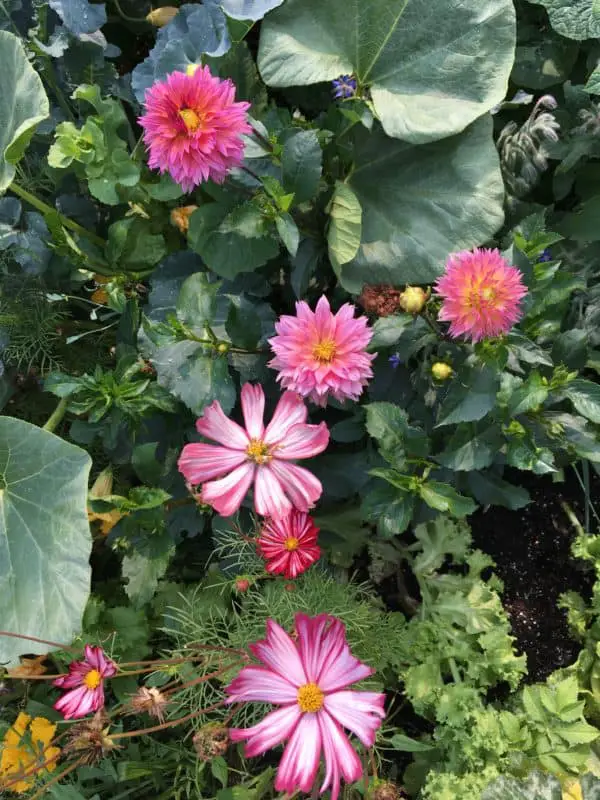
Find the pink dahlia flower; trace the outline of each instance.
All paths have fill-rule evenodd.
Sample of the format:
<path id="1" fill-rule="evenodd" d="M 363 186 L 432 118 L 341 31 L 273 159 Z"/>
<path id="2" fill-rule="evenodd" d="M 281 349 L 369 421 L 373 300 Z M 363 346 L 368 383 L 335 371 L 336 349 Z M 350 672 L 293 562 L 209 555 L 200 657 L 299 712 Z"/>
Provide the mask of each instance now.
<path id="1" fill-rule="evenodd" d="M 288 739 L 276 776 L 275 789 L 290 795 L 297 791 L 310 792 L 316 777 L 322 751 L 325 759 L 325 774 L 321 794 L 330 787 L 332 800 L 338 798 L 341 776 L 349 783 L 358 780 L 362 773 L 362 763 L 342 728 L 348 729 L 356 735 L 366 748 L 373 746 L 376 732 L 384 715 L 384 694 L 366 691 L 347 690 L 349 686 L 370 676 L 375 671 L 353 656 L 346 641 L 344 624 L 338 619 L 324 614 L 312 618 L 300 613 L 295 618 L 295 641 L 273 620 L 268 620 L 266 639 L 249 646 L 253 653 L 264 666 L 245 666 L 227 688 L 227 703 L 254 702 L 272 703 L 280 707 L 267 715 L 261 722 L 247 729 L 229 729 L 232 741 L 246 740 L 245 755 L 250 757 L 259 755 Z"/>
<path id="2" fill-rule="evenodd" d="M 451 255 L 446 263 L 445 272 L 436 283 L 436 292 L 444 300 L 439 315 L 440 320 L 450 322 L 449 333 L 454 337 L 465 335 L 475 342 L 485 338 L 496 337 L 507 333 L 521 317 L 520 301 L 527 292 L 520 270 L 508 264 L 497 249 L 476 249 L 471 252 L 465 251 Z"/>
<path id="3" fill-rule="evenodd" d="M 296 316 L 283 315 L 275 325 L 277 335 L 269 340 L 276 357 L 268 365 L 280 372 L 277 378 L 284 388 L 295 391 L 319 405 L 324 406 L 329 394 L 342 403 L 347 398 L 357 401 L 372 374 L 371 362 L 376 356 L 365 352 L 372 335 L 365 317 L 354 318 L 355 307 L 345 303 L 336 314 L 332 313 L 327 298 L 322 295 L 313 313 L 305 301 L 296 302 Z"/>
<path id="4" fill-rule="evenodd" d="M 102 648 L 86 645 L 84 660 L 71 662 L 69 666 L 69 674 L 53 681 L 53 685 L 69 690 L 54 704 L 54 708 L 62 714 L 65 719 L 71 719 L 83 717 L 104 707 L 104 680 L 114 676 L 118 670 L 116 664 L 104 654 Z"/>
<path id="5" fill-rule="evenodd" d="M 277 520 L 270 519 L 265 522 L 261 530 L 258 542 L 259 551 L 267 561 L 266 570 L 272 574 L 281 574 L 289 579 L 293 579 L 308 569 L 313 563 L 319 559 L 321 551 L 317 543 L 319 529 L 315 525 L 313 520 L 308 514 L 293 509 L 288 515 Z"/>
<path id="6" fill-rule="evenodd" d="M 234 102 L 235 88 L 231 80 L 222 80 L 211 75 L 209 67 L 199 67 L 191 74 L 173 72 L 163 81 L 156 82 L 145 93 L 145 112 L 138 121 L 144 130 L 144 140 L 150 152 L 149 166 L 163 173 L 167 171 L 185 192 L 189 192 L 197 185 L 210 179 L 217 183 L 222 183 L 230 169 L 241 164 L 244 148 L 242 135 L 250 133 L 251 128 L 247 122 L 247 111 L 250 104 L 246 102 Z"/>
<path id="7" fill-rule="evenodd" d="M 254 506 L 257 513 L 277 519 L 286 515 L 294 508 L 306 512 L 316 503 L 322 492 L 321 483 L 311 472 L 291 462 L 298 459 L 311 458 L 326 449 L 330 435 L 325 424 L 313 425 L 306 424 L 307 410 L 301 397 L 292 392 L 285 392 L 280 399 L 268 427 L 263 426 L 265 398 L 262 386 L 246 383 L 241 390 L 241 402 L 245 428 L 228 419 L 217 400 L 208 406 L 196 424 L 198 432 L 220 444 L 192 443 L 185 445 L 178 462 L 179 469 L 191 485 L 201 485 L 201 499 L 225 517 L 237 512 L 249 488 L 254 484 Z"/>

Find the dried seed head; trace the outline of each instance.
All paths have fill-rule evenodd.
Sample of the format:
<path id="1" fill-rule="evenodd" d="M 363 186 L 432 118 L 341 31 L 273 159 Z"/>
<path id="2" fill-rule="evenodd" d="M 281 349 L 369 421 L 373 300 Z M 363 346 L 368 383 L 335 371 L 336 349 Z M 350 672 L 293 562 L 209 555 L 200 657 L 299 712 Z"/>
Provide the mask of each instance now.
<path id="1" fill-rule="evenodd" d="M 81 759 L 83 763 L 90 765 L 96 764 L 112 750 L 117 749 L 117 745 L 111 740 L 108 734 L 109 729 L 107 713 L 103 710 L 96 712 L 91 719 L 87 719 L 71 727 L 66 745 L 63 752 L 66 754 L 70 753 Z"/>
<path id="2" fill-rule="evenodd" d="M 390 781 L 376 779 L 370 783 L 368 793 L 368 800 L 400 800 L 406 796 L 402 789 L 392 782 Z"/>
<path id="3" fill-rule="evenodd" d="M 390 285 L 365 285 L 358 299 L 358 301 L 367 312 L 375 314 L 380 317 L 390 315 L 396 312 L 400 309 L 400 302 L 401 292 Z"/>
<path id="4" fill-rule="evenodd" d="M 198 207 L 197 205 L 187 205 L 189 206 L 179 207 L 172 210 L 170 215 L 171 223 L 177 227 L 182 234 L 186 234 L 189 229 L 189 220 L 191 216 Z"/>
<path id="5" fill-rule="evenodd" d="M 135 695 L 131 696 L 126 713 L 129 715 L 135 715 L 145 713 L 156 719 L 162 724 L 165 720 L 165 714 L 169 704 L 168 698 L 158 689 L 154 687 L 147 687 L 143 686 L 138 689 Z"/>
<path id="6" fill-rule="evenodd" d="M 229 745 L 229 732 L 227 727 L 219 723 L 210 723 L 202 728 L 194 735 L 193 740 L 194 747 L 199 758 L 203 761 L 209 761 L 216 757 L 225 755 Z"/>
<path id="7" fill-rule="evenodd" d="M 146 19 L 148 22 L 156 27 L 162 27 L 168 24 L 178 13 L 178 8 L 169 6 L 165 6 L 154 10 L 147 14 Z"/>

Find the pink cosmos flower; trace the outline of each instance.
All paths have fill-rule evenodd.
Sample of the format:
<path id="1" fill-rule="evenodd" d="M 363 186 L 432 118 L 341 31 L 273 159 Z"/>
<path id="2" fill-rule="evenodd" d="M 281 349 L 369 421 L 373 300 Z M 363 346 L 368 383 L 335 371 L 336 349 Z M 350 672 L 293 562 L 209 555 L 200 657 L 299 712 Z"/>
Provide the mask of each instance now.
<path id="1" fill-rule="evenodd" d="M 266 570 L 272 574 L 282 574 L 289 579 L 293 579 L 308 569 L 320 556 L 320 548 L 317 544 L 317 537 L 320 530 L 314 524 L 312 517 L 305 513 L 293 509 L 290 514 L 277 520 L 270 519 L 265 522 L 261 530 L 258 541 L 259 551 L 267 561 Z"/>
<path id="2" fill-rule="evenodd" d="M 270 423 L 265 429 L 263 422 L 265 398 L 262 386 L 246 383 L 241 390 L 241 402 L 245 428 L 228 419 L 217 400 L 208 406 L 196 424 L 198 432 L 220 444 L 192 443 L 185 445 L 178 462 L 179 469 L 191 485 L 201 485 L 201 499 L 225 517 L 237 512 L 249 488 L 254 484 L 254 507 L 258 514 L 278 519 L 286 515 L 294 508 L 306 512 L 316 503 L 322 492 L 321 483 L 311 472 L 291 462 L 297 459 L 309 458 L 324 451 L 330 438 L 326 424 L 312 425 L 306 424 L 307 410 L 302 399 L 294 392 L 285 392 L 279 400 Z"/>
<path id="3" fill-rule="evenodd" d="M 69 675 L 53 680 L 53 685 L 69 690 L 54 704 L 54 708 L 62 714 L 65 719 L 71 719 L 83 717 L 104 707 L 104 679 L 114 676 L 117 671 L 117 665 L 103 653 L 103 648 L 85 645 L 85 660 L 71 662 L 69 666 Z"/>
<path id="4" fill-rule="evenodd" d="M 246 102 L 234 102 L 235 86 L 231 81 L 212 76 L 208 67 L 197 67 L 192 74 L 173 72 L 163 81 L 157 82 L 145 92 L 145 112 L 138 121 L 144 130 L 144 140 L 150 152 L 149 166 L 163 173 L 167 171 L 186 193 L 197 185 L 210 179 L 217 183 L 222 183 L 230 169 L 241 164 L 244 148 L 242 135 L 250 133 L 251 128 L 247 122 L 247 111 L 250 105 Z"/>
<path id="5" fill-rule="evenodd" d="M 341 402 L 348 398 L 356 401 L 373 373 L 370 365 L 376 354 L 366 354 L 366 348 L 372 336 L 372 331 L 368 328 L 366 317 L 354 318 L 355 307 L 345 303 L 336 314 L 332 313 L 327 298 L 323 295 L 318 302 L 314 313 L 304 301 L 296 302 L 296 316 L 283 315 L 275 325 L 277 335 L 269 340 L 276 357 L 268 365 L 280 372 L 277 378 L 284 388 L 295 391 L 319 405 L 325 406 L 328 393 Z"/>
<path id="6" fill-rule="evenodd" d="M 250 702 L 265 702 L 280 706 L 257 724 L 247 729 L 229 729 L 232 742 L 246 740 L 245 755 L 251 757 L 259 755 L 288 739 L 276 776 L 275 790 L 292 795 L 295 791 L 310 792 L 316 776 L 323 750 L 325 760 L 325 776 L 320 791 L 331 788 L 331 800 L 337 800 L 342 775 L 346 782 L 358 781 L 362 773 L 362 763 L 342 728 L 347 728 L 355 734 L 365 747 L 373 747 L 376 731 L 385 715 L 383 694 L 367 691 L 347 690 L 349 686 L 370 676 L 375 671 L 353 656 L 346 641 L 344 624 L 338 619 L 324 614 L 312 618 L 300 613 L 295 618 L 296 642 L 274 620 L 267 620 L 267 639 L 250 645 L 250 649 L 264 666 L 245 666 L 227 688 L 227 703 Z"/>
<path id="7" fill-rule="evenodd" d="M 435 287 L 438 295 L 444 300 L 438 319 L 450 322 L 449 333 L 454 337 L 465 335 L 475 342 L 485 338 L 503 335 L 518 321 L 521 315 L 520 302 L 527 290 L 522 280 L 522 273 L 506 261 L 497 249 L 476 249 L 471 252 L 465 251 L 451 255 L 447 261 L 444 274 L 438 280 Z"/>

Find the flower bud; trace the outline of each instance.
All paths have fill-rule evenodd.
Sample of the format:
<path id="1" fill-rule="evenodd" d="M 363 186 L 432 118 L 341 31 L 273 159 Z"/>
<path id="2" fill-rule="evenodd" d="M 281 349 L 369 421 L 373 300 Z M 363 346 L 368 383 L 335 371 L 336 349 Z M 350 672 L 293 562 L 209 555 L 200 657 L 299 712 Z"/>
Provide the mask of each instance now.
<path id="1" fill-rule="evenodd" d="M 229 350 L 230 346 L 227 342 L 220 342 L 217 346 L 217 352 L 222 355 L 226 354 Z"/>
<path id="2" fill-rule="evenodd" d="M 182 234 L 186 234 L 189 228 L 189 218 L 198 207 L 197 205 L 191 205 L 172 209 L 170 217 L 171 223 L 177 227 Z"/>
<path id="3" fill-rule="evenodd" d="M 178 13 L 178 8 L 170 6 L 165 6 L 152 11 L 145 17 L 148 22 L 156 27 L 162 27 L 167 25 Z"/>
<path id="4" fill-rule="evenodd" d="M 250 585 L 250 581 L 246 578 L 239 577 L 235 581 L 235 590 L 240 593 L 245 593 L 249 589 Z"/>
<path id="5" fill-rule="evenodd" d="M 190 63 L 186 68 L 186 75 L 190 76 L 190 77 L 194 75 L 200 64 L 196 63 Z"/>
<path id="6" fill-rule="evenodd" d="M 405 290 L 400 294 L 399 301 L 400 306 L 406 313 L 416 314 L 420 313 L 427 302 L 428 298 L 428 293 L 424 291 L 421 287 L 415 287 L 407 286 Z"/>
<path id="7" fill-rule="evenodd" d="M 197 754 L 202 761 L 209 761 L 217 757 L 225 755 L 229 746 L 229 733 L 227 727 L 219 723 L 210 723 L 201 728 L 193 737 L 193 744 Z"/>
<path id="8" fill-rule="evenodd" d="M 453 371 L 451 366 L 443 362 L 437 362 L 432 365 L 431 372 L 433 378 L 439 381 L 444 381 L 451 377 Z"/>

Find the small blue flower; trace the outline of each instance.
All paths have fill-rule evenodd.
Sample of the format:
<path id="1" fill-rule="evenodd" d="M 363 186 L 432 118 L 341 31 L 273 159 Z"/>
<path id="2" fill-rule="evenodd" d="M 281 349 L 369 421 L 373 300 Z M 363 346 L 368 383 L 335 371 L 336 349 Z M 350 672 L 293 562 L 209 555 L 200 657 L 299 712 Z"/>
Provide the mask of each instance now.
<path id="1" fill-rule="evenodd" d="M 398 354 L 396 353 L 389 357 L 389 362 L 395 370 L 401 363 L 401 360 Z"/>
<path id="2" fill-rule="evenodd" d="M 547 262 L 552 261 L 552 257 L 551 253 L 549 249 L 544 249 L 542 253 L 539 255 L 538 259 L 538 263 L 543 262 Z"/>
<path id="3" fill-rule="evenodd" d="M 347 99 L 352 97 L 355 95 L 357 88 L 357 80 L 351 75 L 341 75 L 340 77 L 332 81 L 334 98 L 339 99 Z"/>

